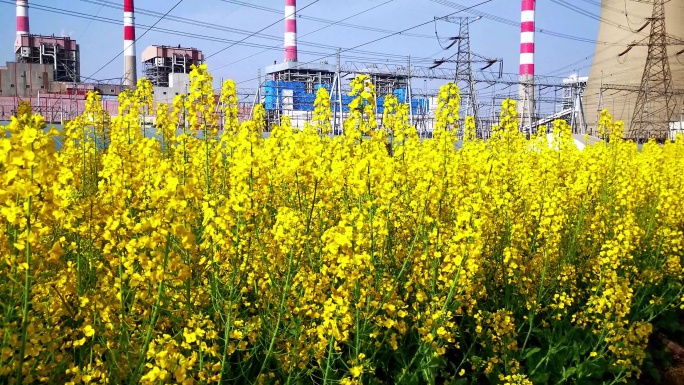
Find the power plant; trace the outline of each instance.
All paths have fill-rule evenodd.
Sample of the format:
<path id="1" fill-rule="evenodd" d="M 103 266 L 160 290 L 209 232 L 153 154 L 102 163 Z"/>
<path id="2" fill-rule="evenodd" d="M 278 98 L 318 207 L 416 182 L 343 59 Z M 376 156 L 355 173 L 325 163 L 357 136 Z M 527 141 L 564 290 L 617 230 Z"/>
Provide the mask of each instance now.
<path id="1" fill-rule="evenodd" d="M 201 65 L 204 61 L 203 52 L 195 48 L 190 48 L 162 46 L 153 45 L 146 48 L 143 52 L 141 56 L 144 77 L 152 83 L 155 101 L 165 103 L 171 102 L 176 95 L 187 94 L 190 82 L 189 74 L 193 65 Z"/>
<path id="2" fill-rule="evenodd" d="M 68 37 L 44 36 L 30 33 L 29 4 L 28 0 L 16 0 L 16 21 L 15 60 L 0 68 L 0 121 L 8 120 L 14 113 L 20 101 L 30 101 L 34 111 L 43 115 L 48 123 L 59 123 L 72 119 L 84 111 L 87 92 L 96 91 L 103 96 L 103 108 L 113 115 L 118 113 L 118 102 L 116 98 L 123 90 L 135 87 L 138 78 L 137 66 L 134 0 L 123 0 L 123 67 L 122 76 L 118 84 L 88 81 L 83 82 L 81 78 L 81 59 L 80 48 L 76 41 Z M 153 45 L 146 48 L 142 53 L 143 74 L 152 82 L 155 101 L 162 103 L 170 103 L 175 95 L 187 93 L 191 65 L 201 64 L 204 60 L 202 52 L 195 48 L 170 47 L 161 45 Z"/>
<path id="3" fill-rule="evenodd" d="M 239 88 L 241 119 L 249 119 L 256 104 L 262 104 L 266 110 L 268 123 L 278 123 L 286 115 L 295 127 L 302 127 L 312 116 L 317 89 L 324 88 L 329 92 L 333 117 L 331 123 L 336 133 L 341 132 L 342 123 L 349 112 L 349 80 L 359 74 L 367 74 L 376 87 L 376 115 L 381 120 L 385 95 L 395 95 L 399 102 L 409 106 L 410 120 L 423 136 L 431 136 L 438 92 L 427 85 L 432 80 L 457 82 L 461 90 L 462 115 L 475 116 L 477 136 L 487 139 L 493 125 L 498 124 L 500 103 L 505 98 L 517 99 L 520 129 L 528 135 L 534 134 L 540 126 L 552 124 L 555 119 L 564 119 L 571 125 L 574 133 L 597 135 L 600 110 L 609 109 L 614 119 L 626 122 L 626 137 L 639 141 L 654 138 L 662 141 L 683 130 L 684 104 L 684 0 L 602 0 L 594 58 L 588 76 L 576 73 L 568 77 L 543 76 L 535 74 L 535 33 L 541 31 L 536 25 L 536 0 L 520 0 L 519 32 L 519 70 L 517 74 L 503 72 L 503 59 L 478 54 L 471 49 L 469 25 L 481 18 L 447 16 L 435 17 L 435 33 L 443 50 L 442 59 L 411 58 L 388 60 L 345 59 L 339 50 L 334 60 L 300 61 L 298 50 L 296 0 L 284 0 L 282 62 L 259 68 L 258 87 L 251 89 Z M 16 36 L 13 61 L 0 68 L 0 120 L 9 120 L 20 100 L 26 100 L 50 122 L 57 123 L 71 119 L 83 111 L 87 92 L 98 91 L 103 97 L 103 107 L 113 115 L 117 113 L 118 102 L 114 99 L 121 91 L 135 87 L 140 74 L 153 84 L 155 103 L 171 103 L 174 97 L 188 93 L 190 66 L 205 63 L 205 58 L 200 48 L 152 44 L 136 55 L 135 0 L 125 0 L 117 7 L 123 10 L 123 65 L 120 81 L 109 84 L 81 77 L 81 51 L 78 43 L 72 38 L 30 34 L 29 0 L 16 0 Z M 443 29 L 457 32 L 440 36 L 436 25 L 453 24 Z M 447 0 L 432 1 L 454 7 L 460 6 Z M 445 48 L 440 41 L 452 41 Z"/>
<path id="4" fill-rule="evenodd" d="M 406 69 L 401 71 L 368 67 L 351 70 L 347 68 L 343 69 L 338 61 L 337 65 L 332 65 L 325 62 L 317 63 L 303 63 L 298 61 L 296 6 L 296 0 L 286 0 L 285 10 L 284 52 L 284 59 L 282 63 L 276 63 L 265 68 L 265 82 L 256 92 L 254 103 L 260 102 L 264 105 L 269 123 L 279 123 L 282 116 L 288 116 L 294 127 L 304 127 L 304 123 L 311 120 L 317 91 L 324 87 L 330 94 L 333 117 L 332 124 L 334 132 L 341 133 L 342 122 L 349 111 L 349 105 L 353 98 L 343 91 L 342 78 L 346 76 L 352 77 L 362 73 L 369 75 L 376 89 L 376 113 L 380 118 L 384 111 L 384 99 L 386 95 L 395 95 L 401 103 L 407 103 L 407 92 L 410 96 L 410 78 Z M 421 104 L 427 106 L 427 100 L 417 98 L 412 100 L 411 111 L 415 114 Z"/>
<path id="5" fill-rule="evenodd" d="M 10 96 L 29 97 L 34 95 L 38 92 L 59 92 L 68 88 L 65 83 L 80 83 L 80 51 L 77 42 L 67 37 L 46 36 L 30 34 L 28 0 L 16 0 L 16 37 L 14 47 L 15 62 L 8 63 L 4 68 L 0 67 L 0 96 Z"/>

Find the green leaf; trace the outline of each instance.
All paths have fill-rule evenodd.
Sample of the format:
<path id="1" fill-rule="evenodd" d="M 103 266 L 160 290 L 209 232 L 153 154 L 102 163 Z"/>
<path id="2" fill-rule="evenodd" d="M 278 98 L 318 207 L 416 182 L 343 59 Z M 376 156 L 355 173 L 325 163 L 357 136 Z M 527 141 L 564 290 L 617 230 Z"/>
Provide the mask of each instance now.
<path id="1" fill-rule="evenodd" d="M 562 377 L 563 375 L 563 380 L 565 380 L 569 378 L 574 375 L 577 370 L 577 368 L 576 367 L 572 367 L 568 369 L 563 368 L 563 372 Z"/>
<path id="2" fill-rule="evenodd" d="M 550 377 L 549 373 L 545 372 L 540 372 L 532 377 L 530 380 L 535 384 L 546 384 L 548 381 Z"/>
<path id="3" fill-rule="evenodd" d="M 464 385 L 468 383 L 468 380 L 465 378 L 458 378 L 460 379 L 455 379 L 449 384 L 452 385 Z"/>
<path id="4" fill-rule="evenodd" d="M 524 353 L 523 359 L 526 360 L 536 353 L 541 351 L 541 349 L 537 347 L 536 348 L 528 349 L 525 354 Z"/>

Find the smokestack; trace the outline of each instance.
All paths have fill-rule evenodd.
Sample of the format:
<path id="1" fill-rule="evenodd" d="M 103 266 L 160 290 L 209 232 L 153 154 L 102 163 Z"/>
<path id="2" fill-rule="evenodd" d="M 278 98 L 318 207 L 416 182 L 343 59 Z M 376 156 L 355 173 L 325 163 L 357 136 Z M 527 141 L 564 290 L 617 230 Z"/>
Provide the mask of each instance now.
<path id="1" fill-rule="evenodd" d="M 296 0 L 286 0 L 285 13 L 285 28 L 284 41 L 285 55 L 284 60 L 286 61 L 297 62 L 297 50 L 296 27 Z"/>
<path id="2" fill-rule="evenodd" d="M 134 6 L 134 0 L 124 0 L 124 72 L 123 85 L 134 87 L 137 82 L 136 57 L 135 42 Z"/>
<path id="3" fill-rule="evenodd" d="M 28 7 L 28 0 L 16 0 L 16 32 L 15 49 L 18 49 L 21 44 L 20 36 L 24 35 L 28 35 L 30 32 L 29 26 Z"/>
<path id="4" fill-rule="evenodd" d="M 535 50 L 534 46 L 535 24 L 535 6 L 536 0 L 522 0 L 521 19 L 520 63 L 520 78 L 519 111 L 521 118 L 527 120 L 521 124 L 531 126 L 534 109 L 534 54 Z"/>

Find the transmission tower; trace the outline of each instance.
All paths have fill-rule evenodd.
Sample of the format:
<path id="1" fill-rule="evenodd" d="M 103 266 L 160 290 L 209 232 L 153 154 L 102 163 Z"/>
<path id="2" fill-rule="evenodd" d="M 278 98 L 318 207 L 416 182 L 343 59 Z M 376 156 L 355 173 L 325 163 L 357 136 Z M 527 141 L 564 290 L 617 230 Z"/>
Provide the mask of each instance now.
<path id="1" fill-rule="evenodd" d="M 667 34 L 665 24 L 665 4 L 670 0 L 633 0 L 642 3 L 653 4 L 652 16 L 647 19 L 650 24 L 650 35 L 638 42 L 633 43 L 618 56 L 626 54 L 633 46 L 646 46 L 648 50 L 647 56 L 632 118 L 631 127 L 628 127 L 627 137 L 638 142 L 643 142 L 651 138 L 655 138 L 661 142 L 667 139 L 669 131 L 669 125 L 675 115 L 676 106 L 675 97 L 676 92 L 673 88 L 672 79 L 667 49 L 669 45 L 679 45 L 684 43 L 681 39 Z"/>
<path id="2" fill-rule="evenodd" d="M 468 98 L 466 106 L 466 116 L 470 115 L 476 117 L 478 116 L 475 88 L 473 79 L 472 62 L 472 54 L 470 46 L 469 31 L 469 17 L 459 17 L 457 21 L 459 25 L 458 46 L 456 61 L 456 82 L 460 89 L 468 89 Z M 466 87 L 461 87 L 462 84 Z"/>
<path id="3" fill-rule="evenodd" d="M 473 63 L 480 63 L 486 65 L 479 70 L 481 71 L 486 69 L 499 62 L 499 76 L 500 78 L 503 70 L 503 60 L 498 58 L 487 58 L 481 55 L 474 53 L 471 49 L 470 43 L 469 24 L 481 18 L 457 17 L 452 16 L 441 18 L 446 21 L 459 25 L 459 34 L 448 39 L 453 41 L 449 46 L 443 47 L 446 51 L 457 44 L 457 52 L 448 59 L 435 60 L 433 66 L 429 69 L 433 69 L 444 63 L 456 63 L 456 68 L 454 80 L 461 90 L 467 90 L 466 98 L 466 111 L 465 116 L 474 116 L 476 125 L 478 124 L 478 100 L 475 86 L 476 82 L 473 70 Z"/>

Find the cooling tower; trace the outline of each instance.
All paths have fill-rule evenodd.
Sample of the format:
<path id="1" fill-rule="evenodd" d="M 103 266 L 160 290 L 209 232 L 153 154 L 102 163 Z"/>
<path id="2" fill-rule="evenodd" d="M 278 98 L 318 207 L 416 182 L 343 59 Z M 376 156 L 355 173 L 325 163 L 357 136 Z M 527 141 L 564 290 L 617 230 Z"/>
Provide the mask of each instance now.
<path id="1" fill-rule="evenodd" d="M 652 16 L 653 4 L 632 0 L 601 0 L 601 19 L 593 61 L 583 100 L 586 121 L 590 134 L 596 134 L 596 129 L 600 107 L 610 110 L 614 120 L 621 120 L 625 122 L 626 130 L 629 130 L 636 103 L 637 93 L 623 90 L 607 89 L 600 93 L 601 85 L 617 84 L 636 87 L 640 87 L 648 50 L 646 45 L 651 29 L 650 24 L 639 32 L 638 30 L 646 24 Z M 665 27 L 667 33 L 680 39 L 684 38 L 684 0 L 671 0 L 665 4 Z M 684 49 L 682 45 L 669 45 L 668 56 L 672 77 L 672 88 L 677 89 L 684 89 L 684 54 L 677 57 L 676 53 Z M 682 109 L 682 96 L 678 94 L 675 98 L 675 117 L 678 121 Z M 634 47 L 621 57 L 618 55 L 627 49 L 628 44 L 643 41 L 643 45 Z"/>

